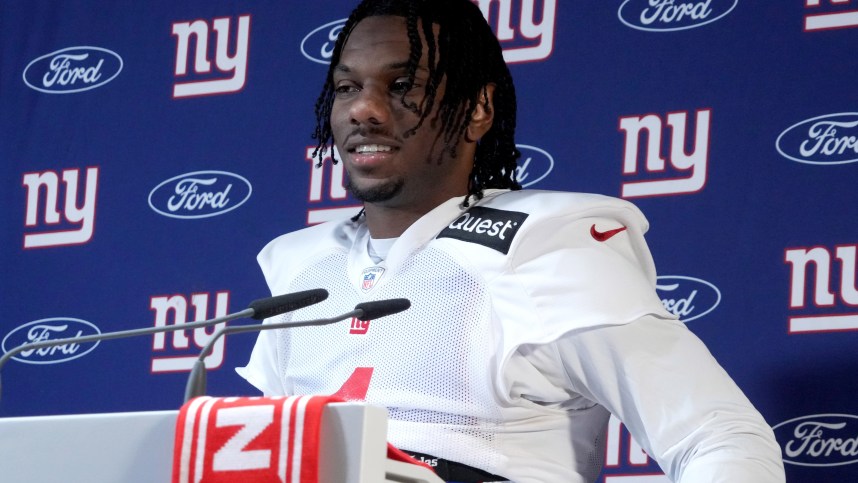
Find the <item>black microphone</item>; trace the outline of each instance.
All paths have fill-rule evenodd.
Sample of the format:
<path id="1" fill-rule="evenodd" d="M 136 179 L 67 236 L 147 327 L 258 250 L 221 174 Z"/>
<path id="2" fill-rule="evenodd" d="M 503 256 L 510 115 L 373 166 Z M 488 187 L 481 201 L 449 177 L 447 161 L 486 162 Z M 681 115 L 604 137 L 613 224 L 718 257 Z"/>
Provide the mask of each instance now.
<path id="1" fill-rule="evenodd" d="M 254 300 L 246 310 L 207 320 L 168 326 L 151 327 L 104 333 L 85 336 L 26 343 L 11 349 L 0 357 L 0 371 L 7 361 L 19 353 L 25 351 L 73 343 L 77 344 L 145 335 L 206 327 L 233 320 L 247 317 L 259 320 L 269 317 L 296 310 L 321 302 L 328 297 L 328 292 L 323 289 L 315 289 Z M 0 379 L 0 394 L 2 394 L 2 379 Z"/>
<path id="2" fill-rule="evenodd" d="M 408 309 L 411 305 L 408 299 L 398 298 L 360 303 L 356 305 L 354 310 L 332 318 L 303 321 L 290 321 L 274 323 L 223 327 L 216 332 L 202 350 L 192 369 L 186 384 L 185 403 L 206 393 L 206 369 L 203 361 L 211 352 L 215 343 L 219 338 L 228 334 L 269 330 L 276 329 L 326 325 L 342 321 L 346 319 L 355 318 L 361 321 L 367 321 L 398 313 Z"/>

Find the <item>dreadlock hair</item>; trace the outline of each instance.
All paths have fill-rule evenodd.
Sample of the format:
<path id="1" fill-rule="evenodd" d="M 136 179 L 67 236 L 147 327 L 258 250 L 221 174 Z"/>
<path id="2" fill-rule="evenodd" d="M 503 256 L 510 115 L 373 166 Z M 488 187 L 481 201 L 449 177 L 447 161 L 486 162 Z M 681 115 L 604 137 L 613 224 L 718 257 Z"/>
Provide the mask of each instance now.
<path id="1" fill-rule="evenodd" d="M 313 137 L 318 143 L 313 154 L 321 163 L 322 155 L 330 150 L 333 162 L 337 162 L 333 155 L 334 142 L 330 119 L 335 93 L 333 70 L 339 63 L 342 50 L 355 26 L 362 20 L 371 16 L 393 15 L 405 18 L 410 45 L 410 53 L 407 69 L 409 80 L 413 82 L 423 51 L 420 33 L 425 37 L 429 73 L 425 96 L 419 105 L 405 102 L 405 92 L 402 96 L 402 104 L 420 116 L 416 125 L 405 133 L 406 137 L 415 133 L 433 110 L 443 127 L 441 135 L 448 154 L 454 154 L 459 141 L 469 125 L 478 102 L 489 84 L 495 85 L 493 96 L 494 115 L 492 128 L 477 142 L 474 164 L 470 175 L 468 193 L 464 205 L 469 206 L 469 198 L 482 199 L 484 189 L 501 188 L 517 190 L 522 188 L 515 179 L 517 159 L 521 156 L 514 142 L 516 119 L 516 102 L 514 85 L 497 39 L 477 6 L 469 0 L 364 0 L 352 12 L 337 39 L 325 83 L 315 107 L 317 123 Z M 445 94 L 435 112 L 436 94 L 446 76 Z M 488 99 L 484 99 L 484 109 L 491 111 Z M 440 27 L 436 37 L 433 25 Z"/>

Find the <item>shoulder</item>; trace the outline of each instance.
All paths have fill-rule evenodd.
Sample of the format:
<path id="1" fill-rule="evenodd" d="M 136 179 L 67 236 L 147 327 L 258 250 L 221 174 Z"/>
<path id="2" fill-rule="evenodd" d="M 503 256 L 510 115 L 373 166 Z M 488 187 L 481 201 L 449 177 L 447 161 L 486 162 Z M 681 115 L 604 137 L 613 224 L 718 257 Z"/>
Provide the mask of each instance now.
<path id="1" fill-rule="evenodd" d="M 633 204 L 624 200 L 599 194 L 537 190 L 521 190 L 489 194 L 478 206 L 527 214 L 527 224 L 568 222 L 581 219 L 594 218 L 614 219 L 626 226 L 633 225 L 642 232 L 647 231 L 649 225 L 643 213 Z"/>
<path id="2" fill-rule="evenodd" d="M 282 274 L 293 271 L 308 261 L 333 251 L 347 251 L 351 245 L 358 231 L 363 224 L 346 219 L 319 224 L 281 235 L 274 239 L 264 246 L 257 256 L 257 260 L 270 285 L 275 272 Z"/>

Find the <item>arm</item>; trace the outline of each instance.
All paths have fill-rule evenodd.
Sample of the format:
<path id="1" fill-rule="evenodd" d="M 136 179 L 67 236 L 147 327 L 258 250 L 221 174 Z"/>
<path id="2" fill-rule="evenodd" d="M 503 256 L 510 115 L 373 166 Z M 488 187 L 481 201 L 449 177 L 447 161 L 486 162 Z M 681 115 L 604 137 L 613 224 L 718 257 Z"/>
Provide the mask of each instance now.
<path id="1" fill-rule="evenodd" d="M 658 463 L 673 481 L 685 483 L 699 482 L 760 483 L 785 481 L 780 449 L 769 426 L 724 370 L 720 367 L 700 340 L 680 322 L 647 316 L 625 325 L 570 332 L 554 343 L 558 357 L 572 389 L 603 406 L 620 419 L 634 437 Z"/>

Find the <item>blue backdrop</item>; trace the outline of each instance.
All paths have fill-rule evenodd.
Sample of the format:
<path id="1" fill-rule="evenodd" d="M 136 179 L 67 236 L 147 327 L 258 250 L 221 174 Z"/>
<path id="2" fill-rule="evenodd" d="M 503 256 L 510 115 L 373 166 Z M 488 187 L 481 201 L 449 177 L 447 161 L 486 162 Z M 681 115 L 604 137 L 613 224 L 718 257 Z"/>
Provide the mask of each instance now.
<path id="1" fill-rule="evenodd" d="M 772 2 L 738 0 L 482 0 L 478 2 L 503 44 L 520 95 L 518 142 L 524 155 L 518 179 L 531 188 L 596 192 L 629 199 L 640 206 L 653 224 L 648 237 L 660 273 L 659 291 L 666 306 L 685 319 L 766 417 L 783 448 L 789 482 L 853 481 L 858 473 L 858 292 L 856 288 L 858 129 L 858 91 L 855 86 L 858 0 L 795 0 Z M 278 234 L 358 211 L 343 189 L 340 167 L 314 169 L 308 154 L 314 107 L 334 38 L 353 3 L 345 0 L 317 2 L 200 0 L 176 2 L 5 0 L 0 7 L 0 230 L 2 274 L 0 333 L 3 351 L 27 342 L 196 320 L 239 310 L 268 292 L 255 264 L 256 251 Z M 212 332 L 187 330 L 165 335 L 23 352 L 4 368 L 0 416 L 173 409 L 180 407 L 189 364 Z M 665 480 L 616 422 L 609 432 L 604 482 Z M 208 361 L 210 395 L 252 394 L 252 389 L 231 369 L 246 362 L 255 337 L 238 334 L 217 347 Z"/>

